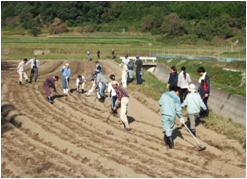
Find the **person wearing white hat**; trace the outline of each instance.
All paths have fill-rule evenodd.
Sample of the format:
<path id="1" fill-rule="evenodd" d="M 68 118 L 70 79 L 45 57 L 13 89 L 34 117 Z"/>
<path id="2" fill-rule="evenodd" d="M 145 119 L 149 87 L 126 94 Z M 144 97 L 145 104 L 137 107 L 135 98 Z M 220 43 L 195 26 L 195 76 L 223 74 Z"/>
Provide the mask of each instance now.
<path id="1" fill-rule="evenodd" d="M 186 97 L 184 101 L 181 106 L 182 108 L 186 106 L 187 106 L 187 111 L 189 115 L 190 125 L 190 129 L 192 133 L 196 136 L 195 121 L 196 120 L 198 116 L 200 111 L 200 107 L 204 109 L 205 110 L 207 109 L 205 104 L 203 102 L 200 95 L 196 92 L 196 88 L 194 84 L 190 84 L 188 88 L 189 93 Z"/>

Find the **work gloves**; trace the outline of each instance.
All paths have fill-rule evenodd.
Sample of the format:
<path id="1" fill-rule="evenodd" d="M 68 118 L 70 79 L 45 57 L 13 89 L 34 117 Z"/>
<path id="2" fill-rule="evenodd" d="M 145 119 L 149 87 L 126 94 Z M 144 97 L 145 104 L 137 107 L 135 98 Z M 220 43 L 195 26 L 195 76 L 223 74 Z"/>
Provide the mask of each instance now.
<path id="1" fill-rule="evenodd" d="M 183 123 L 184 123 L 184 119 L 182 118 L 180 118 L 180 122 Z"/>
<path id="2" fill-rule="evenodd" d="M 68 78 L 68 76 L 66 76 L 66 81 Z"/>
<path id="3" fill-rule="evenodd" d="M 63 66 L 64 70 L 66 67 L 67 66 Z"/>

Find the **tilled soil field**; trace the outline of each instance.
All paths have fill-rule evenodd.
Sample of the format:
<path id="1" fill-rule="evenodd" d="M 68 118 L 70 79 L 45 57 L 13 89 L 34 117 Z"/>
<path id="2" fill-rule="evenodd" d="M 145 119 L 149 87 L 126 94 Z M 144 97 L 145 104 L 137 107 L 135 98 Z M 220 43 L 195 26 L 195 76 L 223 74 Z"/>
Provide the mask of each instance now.
<path id="1" fill-rule="evenodd" d="M 228 139 L 225 135 L 220 135 L 200 125 L 197 126 L 197 138 L 203 146 L 208 148 L 204 151 L 197 151 L 199 147 L 193 138 L 179 122 L 175 123 L 173 136 L 176 150 L 171 150 L 164 146 L 159 103 L 139 93 L 126 89 L 130 96 L 130 104 L 128 110 L 128 119 L 132 130 L 128 132 L 121 131 L 123 127 L 118 121 L 120 116 L 110 117 L 109 123 L 104 122 L 109 115 L 110 109 L 110 100 L 106 99 L 104 104 L 94 101 L 94 96 L 86 97 L 82 94 L 78 94 L 74 91 L 67 96 L 59 96 L 52 92 L 55 103 L 50 105 L 45 99 L 45 93 L 42 87 L 44 80 L 51 76 L 57 75 L 61 78 L 56 83 L 57 90 L 62 94 L 61 75 L 59 69 L 68 61 L 60 60 L 42 60 L 39 70 L 39 77 L 37 83 L 19 86 L 16 68 L 20 61 L 1 61 L 1 108 L 2 112 L 1 125 L 1 176 L 12 178 L 19 177 L 30 178 L 51 178 L 64 177 L 68 178 L 81 177 L 95 177 L 106 178 L 110 177 L 129 178 L 165 178 L 172 177 L 187 178 L 194 177 L 225 178 L 246 177 L 246 152 L 237 141 Z M 72 73 L 70 80 L 70 88 L 75 89 L 76 76 L 80 74 L 88 79 L 86 90 L 90 89 L 89 77 L 95 66 L 95 62 L 70 60 L 70 66 Z M 111 73 L 115 73 L 117 80 L 121 78 L 120 66 L 111 60 L 101 60 L 104 75 L 108 80 Z M 30 77 L 30 66 L 26 73 Z"/>

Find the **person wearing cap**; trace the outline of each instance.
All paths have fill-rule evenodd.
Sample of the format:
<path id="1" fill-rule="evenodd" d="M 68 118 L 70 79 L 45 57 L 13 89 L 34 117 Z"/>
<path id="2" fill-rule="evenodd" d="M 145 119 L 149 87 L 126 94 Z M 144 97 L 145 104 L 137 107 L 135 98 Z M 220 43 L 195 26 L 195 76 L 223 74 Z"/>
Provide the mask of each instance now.
<path id="1" fill-rule="evenodd" d="M 127 76 L 128 70 L 127 64 L 123 63 L 122 64 L 122 82 L 123 88 L 126 88 L 127 86 L 127 78 L 128 74 Z"/>
<path id="2" fill-rule="evenodd" d="M 116 58 L 115 57 L 114 53 L 115 53 L 113 48 L 112 50 L 112 59 Z"/>
<path id="3" fill-rule="evenodd" d="M 127 115 L 127 110 L 130 102 L 129 97 L 126 91 L 117 85 L 118 84 L 117 81 L 112 81 L 112 87 L 115 89 L 117 98 L 118 99 L 117 102 L 116 106 L 113 109 L 113 111 L 116 111 L 120 106 L 121 104 L 120 118 L 124 126 L 123 132 L 124 131 L 129 131 L 131 130 L 128 122 Z"/>
<path id="4" fill-rule="evenodd" d="M 93 76 L 91 74 L 90 77 L 92 86 L 90 90 L 85 93 L 85 96 L 88 97 L 92 92 L 96 90 L 96 94 L 98 99 L 100 99 L 100 95 L 98 90 L 95 89 L 96 84 L 95 86 L 95 80 Z M 99 88 L 101 88 L 102 84 L 103 83 L 99 82 Z M 95 71 L 96 73 L 98 72 L 96 71 Z"/>
<path id="5" fill-rule="evenodd" d="M 98 73 L 96 72 L 98 71 L 94 71 L 92 74 L 93 78 L 94 76 L 95 82 L 95 90 L 98 89 L 99 89 L 100 98 L 99 101 L 103 103 L 105 99 L 105 91 L 104 93 L 107 84 L 108 82 L 104 76 Z M 102 84 L 100 88 L 99 83 L 101 83 Z"/>
<path id="6" fill-rule="evenodd" d="M 173 128 L 176 120 L 176 116 L 178 116 L 180 118 L 180 122 L 183 123 L 184 121 L 182 114 L 182 110 L 179 96 L 181 89 L 180 87 L 175 86 L 170 92 L 166 92 L 162 94 L 161 98 L 159 100 L 159 105 L 161 106 L 162 120 L 161 118 L 162 124 L 162 126 L 165 131 L 165 135 L 164 137 L 166 146 L 167 144 L 172 149 L 174 149 L 174 144 L 172 136 Z"/>
<path id="7" fill-rule="evenodd" d="M 142 83 L 142 78 L 141 77 L 143 64 L 141 59 L 140 61 L 140 56 L 138 55 L 136 55 L 136 63 L 135 61 L 136 69 L 136 73 L 137 85 L 141 85 Z"/>
<path id="8" fill-rule="evenodd" d="M 197 70 L 198 74 L 201 76 L 198 81 L 200 84 L 199 89 L 198 87 L 198 91 L 203 101 L 207 108 L 207 110 L 205 111 L 201 111 L 200 113 L 200 117 L 203 117 L 208 118 L 209 112 L 207 103 L 210 93 L 210 81 L 209 77 L 206 72 L 204 68 L 205 67 L 199 67 Z"/>
<path id="9" fill-rule="evenodd" d="M 99 61 L 95 61 L 96 65 L 96 69 L 94 70 L 98 71 L 98 69 L 100 69 L 100 71 L 98 73 L 102 75 L 103 73 L 103 68 L 101 64 L 100 65 Z M 99 68 L 97 67 L 101 67 Z"/>
<path id="10" fill-rule="evenodd" d="M 134 63 L 132 59 L 129 59 L 128 66 L 128 81 L 129 83 L 132 82 L 133 78 L 133 73 Z"/>
<path id="11" fill-rule="evenodd" d="M 88 61 L 90 61 L 91 60 L 89 51 L 87 51 Z"/>
<path id="12" fill-rule="evenodd" d="M 122 64 L 123 63 L 127 65 L 129 61 L 128 55 L 126 54 L 124 59 L 122 60 Z"/>
<path id="13" fill-rule="evenodd" d="M 38 76 L 38 68 L 40 64 L 40 62 L 37 58 L 36 60 L 36 55 L 34 55 L 32 59 L 29 60 L 26 64 L 27 66 L 30 62 L 31 64 L 31 72 L 30 79 L 30 83 L 32 83 L 32 80 L 35 73 L 35 83 L 36 83 Z"/>
<path id="14" fill-rule="evenodd" d="M 64 92 L 64 93 L 68 93 L 69 91 L 69 78 L 71 74 L 71 71 L 69 67 L 69 63 L 66 63 L 65 66 L 63 66 L 60 70 L 61 73 L 62 71 L 62 84 Z"/>
<path id="15" fill-rule="evenodd" d="M 194 84 L 190 84 L 188 88 L 189 93 L 186 97 L 184 101 L 181 106 L 182 108 L 187 106 L 187 111 L 189 115 L 190 127 L 191 132 L 196 136 L 195 121 L 196 120 L 198 116 L 200 111 L 200 107 L 205 110 L 207 109 L 205 104 L 203 102 L 200 95 L 196 92 L 196 88 Z"/>
<path id="16" fill-rule="evenodd" d="M 53 88 L 55 90 L 53 91 L 57 93 L 57 91 L 55 85 L 55 81 L 58 81 L 59 77 L 57 76 L 53 76 L 48 78 L 47 78 L 43 84 L 43 89 L 45 90 L 46 94 L 47 97 L 45 98 L 49 101 L 48 102 L 52 103 L 53 102 L 50 97 L 51 92 L 50 92 L 49 88 Z"/>
<path id="17" fill-rule="evenodd" d="M 26 83 L 27 84 L 29 84 L 28 79 L 28 77 L 25 71 L 25 64 L 27 63 L 27 59 L 25 57 L 18 65 L 17 70 L 18 75 L 19 73 L 19 85 L 22 85 L 22 76 L 24 76 Z"/>
<path id="18" fill-rule="evenodd" d="M 98 48 L 97 53 L 98 60 L 100 57 L 100 50 Z"/>
<path id="19" fill-rule="evenodd" d="M 81 75 L 78 75 L 77 80 L 76 78 L 76 83 L 77 93 L 80 93 L 80 89 L 82 94 L 84 91 L 84 89 L 86 81 L 85 77 Z"/>
<path id="20" fill-rule="evenodd" d="M 115 75 L 113 74 L 111 74 L 110 77 L 111 80 L 108 85 L 108 98 L 111 99 L 111 109 L 113 113 L 113 116 L 116 116 L 117 115 L 117 111 L 115 110 L 114 112 L 113 109 L 115 107 L 115 103 L 117 99 L 116 92 L 114 88 L 112 86 L 112 82 L 115 81 Z M 119 85 L 118 82 L 117 85 Z"/>

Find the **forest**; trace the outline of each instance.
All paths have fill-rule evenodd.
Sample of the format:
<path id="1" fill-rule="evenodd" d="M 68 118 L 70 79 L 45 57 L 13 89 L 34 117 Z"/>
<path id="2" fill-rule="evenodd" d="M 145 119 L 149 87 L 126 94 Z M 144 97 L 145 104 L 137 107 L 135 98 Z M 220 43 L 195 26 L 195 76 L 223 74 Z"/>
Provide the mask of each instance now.
<path id="1" fill-rule="evenodd" d="M 40 35 L 42 29 L 47 29 L 50 34 L 56 34 L 66 32 L 70 26 L 75 28 L 79 33 L 96 31 L 105 32 L 119 32 L 123 31 L 136 32 L 149 32 L 153 35 L 161 35 L 161 40 L 179 37 L 189 38 L 191 42 L 199 38 L 208 41 L 215 37 L 222 39 L 228 39 L 234 37 L 233 39 L 239 39 L 240 42 L 245 43 L 246 25 L 246 1 L 77 1 L 1 1 L 1 21 L 2 31 L 14 29 L 19 30 L 27 30 L 35 36 Z"/>

